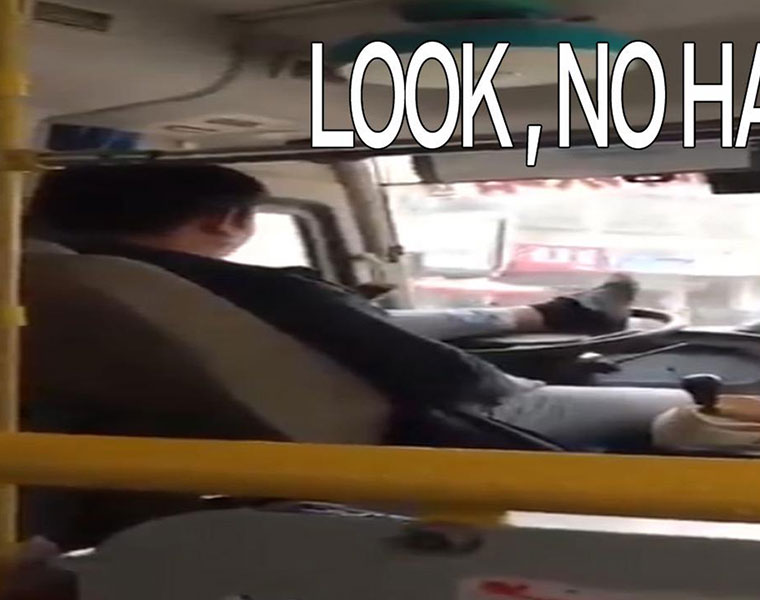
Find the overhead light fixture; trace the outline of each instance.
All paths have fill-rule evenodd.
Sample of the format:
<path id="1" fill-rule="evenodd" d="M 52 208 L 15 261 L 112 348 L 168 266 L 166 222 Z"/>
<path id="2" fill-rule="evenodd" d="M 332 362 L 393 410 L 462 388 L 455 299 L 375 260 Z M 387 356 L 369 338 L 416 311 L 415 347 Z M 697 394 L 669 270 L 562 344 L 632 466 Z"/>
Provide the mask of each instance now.
<path id="1" fill-rule="evenodd" d="M 587 81 L 596 79 L 596 47 L 599 42 L 609 42 L 611 66 L 615 57 L 630 40 L 622 35 L 590 26 L 553 21 L 519 20 L 487 20 L 451 23 L 431 23 L 414 30 L 381 33 L 355 37 L 333 46 L 328 52 L 328 59 L 342 76 L 349 79 L 356 59 L 367 44 L 374 41 L 383 41 L 389 44 L 400 57 L 403 65 L 407 66 L 415 50 L 422 44 L 432 40 L 441 42 L 448 47 L 460 68 L 462 63 L 462 44 L 469 42 L 474 44 L 475 72 L 476 80 L 484 69 L 495 45 L 501 42 L 510 42 L 510 48 L 493 81 L 497 88 L 518 88 L 557 84 L 557 44 L 568 41 L 573 47 L 580 67 Z M 428 64 L 422 69 L 418 87 L 428 89 L 445 89 L 447 85 L 443 70 L 435 64 Z M 392 83 L 387 67 L 379 61 L 375 61 L 366 68 L 364 83 L 388 86 Z"/>
<path id="2" fill-rule="evenodd" d="M 162 134 L 168 133 L 172 134 L 200 136 L 204 135 L 237 134 L 241 133 L 252 135 L 274 133 L 281 133 L 294 130 L 294 125 L 289 121 L 257 115 L 237 114 L 213 114 L 199 116 L 183 120 L 148 125 L 144 130 Z"/>

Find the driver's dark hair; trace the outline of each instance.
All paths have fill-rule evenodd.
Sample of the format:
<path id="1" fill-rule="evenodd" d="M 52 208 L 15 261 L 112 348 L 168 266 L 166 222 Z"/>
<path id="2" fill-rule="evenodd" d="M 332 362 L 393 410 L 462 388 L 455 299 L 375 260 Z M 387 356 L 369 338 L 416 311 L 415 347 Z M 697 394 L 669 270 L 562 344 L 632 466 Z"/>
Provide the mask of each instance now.
<path id="1" fill-rule="evenodd" d="M 230 211 L 251 212 L 267 193 L 264 185 L 254 178 L 235 170 L 215 165 L 184 166 L 180 165 L 151 164 L 141 165 L 73 167 L 47 173 L 42 177 L 30 202 L 26 222 L 29 232 L 52 231 L 66 234 L 103 235 L 157 234 L 167 232 L 197 217 L 225 214 Z"/>

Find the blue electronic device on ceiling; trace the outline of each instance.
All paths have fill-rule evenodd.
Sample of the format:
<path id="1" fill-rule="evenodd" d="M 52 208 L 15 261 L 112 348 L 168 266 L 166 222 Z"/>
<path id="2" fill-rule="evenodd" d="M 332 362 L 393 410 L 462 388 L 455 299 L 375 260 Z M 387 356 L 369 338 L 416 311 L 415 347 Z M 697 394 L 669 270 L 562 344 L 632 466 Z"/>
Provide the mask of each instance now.
<path id="1" fill-rule="evenodd" d="M 136 150 L 140 141 L 140 134 L 107 128 L 77 125 L 53 124 L 49 129 L 46 146 L 49 151 L 87 151 L 91 150 L 114 151 L 127 151 Z"/>

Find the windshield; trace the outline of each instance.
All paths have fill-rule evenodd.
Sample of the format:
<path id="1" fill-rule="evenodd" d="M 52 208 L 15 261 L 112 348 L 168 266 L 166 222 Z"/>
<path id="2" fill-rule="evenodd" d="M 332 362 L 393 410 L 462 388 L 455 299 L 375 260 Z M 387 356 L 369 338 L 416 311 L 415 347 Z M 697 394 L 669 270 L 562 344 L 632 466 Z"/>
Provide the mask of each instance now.
<path id="1" fill-rule="evenodd" d="M 595 285 L 612 272 L 621 271 L 635 275 L 643 289 L 637 304 L 678 314 L 694 325 L 731 326 L 760 318 L 760 199 L 756 194 L 714 195 L 704 175 L 693 173 L 633 182 L 625 178 L 516 181 L 498 181 L 437 186 L 415 183 L 407 161 L 384 159 L 382 179 L 399 183 L 387 184 L 387 194 L 398 235 L 408 254 L 412 270 L 414 306 L 421 308 L 519 305 Z"/>

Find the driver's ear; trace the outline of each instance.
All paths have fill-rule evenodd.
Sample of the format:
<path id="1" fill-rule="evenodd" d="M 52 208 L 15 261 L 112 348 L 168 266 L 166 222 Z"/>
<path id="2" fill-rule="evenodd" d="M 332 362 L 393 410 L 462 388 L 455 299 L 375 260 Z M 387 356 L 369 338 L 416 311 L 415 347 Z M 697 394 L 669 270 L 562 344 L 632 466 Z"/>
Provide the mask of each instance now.
<path id="1" fill-rule="evenodd" d="M 201 217 L 198 221 L 198 226 L 199 230 L 208 235 L 214 236 L 233 237 L 238 237 L 242 231 L 253 233 L 253 214 L 251 210 L 233 208 L 222 212 Z"/>
<path id="2" fill-rule="evenodd" d="M 232 225 L 239 231 L 244 230 L 252 234 L 255 228 L 255 210 L 250 207 L 243 207 L 239 208 L 233 209 L 227 217 Z"/>

